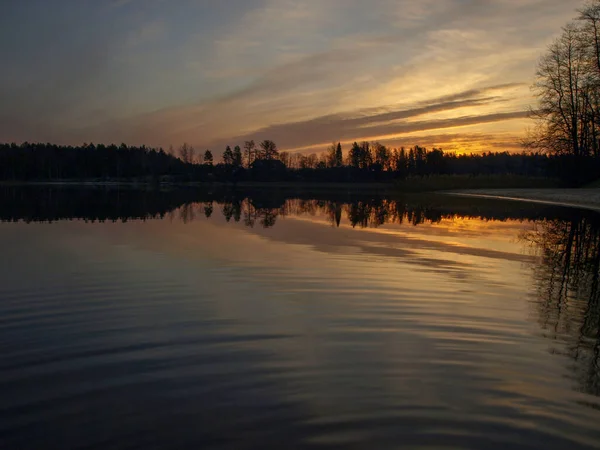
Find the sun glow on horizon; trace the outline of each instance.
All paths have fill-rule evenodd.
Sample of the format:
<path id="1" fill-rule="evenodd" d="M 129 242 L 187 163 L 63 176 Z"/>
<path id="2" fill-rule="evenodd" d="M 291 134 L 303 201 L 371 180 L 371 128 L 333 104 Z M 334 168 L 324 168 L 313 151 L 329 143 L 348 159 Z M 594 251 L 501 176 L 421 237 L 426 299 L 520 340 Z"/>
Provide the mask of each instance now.
<path id="1" fill-rule="evenodd" d="M 223 8 L 215 3 L 184 0 L 177 10 L 158 0 L 84 4 L 75 9 L 59 0 L 50 12 L 16 3 L 9 8 L 5 27 L 0 28 L 0 55 L 7 64 L 0 76 L 4 102 L 0 105 L 0 142 L 52 142 L 68 144 L 120 142 L 166 148 L 186 143 L 220 154 L 227 146 L 243 145 L 243 141 L 271 139 L 283 150 L 309 153 L 322 151 L 334 140 L 347 146 L 355 141 L 380 141 L 392 148 L 406 146 L 439 147 L 460 153 L 502 150 L 520 151 L 518 143 L 527 128 L 526 110 L 534 102 L 529 91 L 538 57 L 580 4 L 580 0 L 547 0 L 542 8 L 532 9 L 529 0 L 482 2 L 478 8 L 468 8 L 459 0 L 440 0 L 417 9 L 413 0 L 353 2 L 350 9 L 346 0 L 282 2 L 278 0 L 236 2 L 235 8 Z M 61 38 L 43 32 L 54 25 L 62 28 Z M 90 16 L 97 18 L 93 27 L 85 26 Z M 97 33 L 98 28 L 111 29 L 115 33 Z M 61 26 L 68 15 L 72 20 Z"/>

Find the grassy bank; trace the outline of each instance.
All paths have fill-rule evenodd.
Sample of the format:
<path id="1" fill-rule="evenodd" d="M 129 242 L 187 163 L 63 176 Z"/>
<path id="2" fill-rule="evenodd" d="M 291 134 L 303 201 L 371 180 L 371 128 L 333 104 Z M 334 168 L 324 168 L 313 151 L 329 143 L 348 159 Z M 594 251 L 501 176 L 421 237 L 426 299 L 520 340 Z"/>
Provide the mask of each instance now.
<path id="1" fill-rule="evenodd" d="M 410 192 L 445 191 L 463 189 L 486 189 L 517 188 L 521 189 L 528 188 L 554 188 L 559 187 L 559 182 L 552 178 L 520 176 L 516 175 L 482 175 L 478 176 L 466 175 L 439 175 L 437 176 L 408 178 L 394 183 L 395 188 L 401 191 Z"/>
<path id="2" fill-rule="evenodd" d="M 532 188 L 542 189 L 559 187 L 560 183 L 556 180 L 549 178 L 517 176 L 509 175 L 470 176 L 454 175 L 438 175 L 426 177 L 412 177 L 385 183 L 365 183 L 351 182 L 346 183 L 332 182 L 242 182 L 235 184 L 239 188 L 262 188 L 279 189 L 289 191 L 359 191 L 365 193 L 391 194 L 448 191 L 472 189 L 488 189 L 511 188 L 517 189 Z"/>
<path id="3" fill-rule="evenodd" d="M 600 179 L 597 180 L 585 186 L 585 188 L 590 188 L 588 189 L 596 188 L 600 188 Z"/>

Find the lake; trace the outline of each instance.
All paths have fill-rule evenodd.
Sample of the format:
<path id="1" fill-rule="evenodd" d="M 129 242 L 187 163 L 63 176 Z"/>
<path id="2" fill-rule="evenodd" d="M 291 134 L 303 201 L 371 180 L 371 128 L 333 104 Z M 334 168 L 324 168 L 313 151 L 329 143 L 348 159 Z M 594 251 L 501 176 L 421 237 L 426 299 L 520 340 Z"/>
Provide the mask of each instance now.
<path id="1" fill-rule="evenodd" d="M 371 193 L 216 189 L 212 191 L 1 187 L 0 192 L 0 350 L 0 448 L 116 449 L 189 448 L 242 449 L 346 448 L 559 449 L 600 448 L 600 216 L 593 212 L 525 203 L 457 198 L 446 195 L 386 196 Z"/>

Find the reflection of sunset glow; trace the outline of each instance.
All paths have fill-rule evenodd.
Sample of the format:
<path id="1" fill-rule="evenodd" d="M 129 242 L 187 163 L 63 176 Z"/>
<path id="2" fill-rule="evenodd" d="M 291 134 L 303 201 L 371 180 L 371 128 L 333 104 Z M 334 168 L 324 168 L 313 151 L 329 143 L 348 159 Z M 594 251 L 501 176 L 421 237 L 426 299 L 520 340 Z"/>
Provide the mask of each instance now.
<path id="1" fill-rule="evenodd" d="M 424 447 L 509 448 L 594 448 L 598 440 L 600 313 L 600 222 L 597 213 L 526 205 L 429 195 L 388 198 L 339 192 L 290 199 L 272 190 L 247 196 L 238 190 L 178 192 L 169 194 L 125 189 L 110 193 L 91 190 L 83 203 L 81 190 L 52 188 L 19 193 L 19 188 L 2 190 L 0 245 L 6 262 L 0 274 L 0 334 L 3 350 L 1 382 L 10 395 L 3 396 L 3 427 L 9 448 L 38 448 L 48 441 L 66 443 L 59 448 L 100 448 L 109 441 L 134 449 L 150 442 L 160 448 L 233 447 L 241 441 L 249 448 L 339 447 L 344 448 L 397 448 L 399 442 Z"/>
<path id="2" fill-rule="evenodd" d="M 461 248 L 466 249 L 478 245 L 484 248 L 504 253 L 512 253 L 516 255 L 521 255 L 522 245 L 513 238 L 534 227 L 530 222 L 515 220 L 482 220 L 478 218 L 457 215 L 450 218 L 442 218 L 438 221 L 425 221 L 416 226 L 410 221 L 408 216 L 401 216 L 394 211 L 397 206 L 395 201 L 385 200 L 381 202 L 381 207 L 388 212 L 384 223 L 376 225 L 377 217 L 376 212 L 369 216 L 370 226 L 353 225 L 350 218 L 351 205 L 340 205 L 340 229 L 357 233 L 355 238 L 360 240 L 362 235 L 368 234 L 385 238 L 386 245 L 395 245 L 399 242 L 428 242 L 432 244 L 443 244 L 444 251 L 456 252 Z M 288 200 L 283 208 L 279 211 L 281 220 L 320 225 L 332 225 L 331 213 L 326 207 L 318 206 L 318 202 L 310 202 L 294 200 Z"/>

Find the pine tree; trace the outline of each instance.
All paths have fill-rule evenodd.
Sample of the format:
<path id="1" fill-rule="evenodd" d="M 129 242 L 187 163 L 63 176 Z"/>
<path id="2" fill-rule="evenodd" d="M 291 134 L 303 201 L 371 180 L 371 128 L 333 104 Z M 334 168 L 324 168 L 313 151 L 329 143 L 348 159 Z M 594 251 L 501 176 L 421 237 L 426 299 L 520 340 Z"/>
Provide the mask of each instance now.
<path id="1" fill-rule="evenodd" d="M 204 158 L 203 159 L 205 164 L 212 166 L 213 164 L 213 155 L 211 151 L 210 150 L 206 150 L 204 154 Z"/>
<path id="2" fill-rule="evenodd" d="M 223 154 L 223 162 L 225 165 L 229 165 L 233 164 L 233 160 L 234 156 L 230 146 L 227 146 L 226 149 Z"/>

